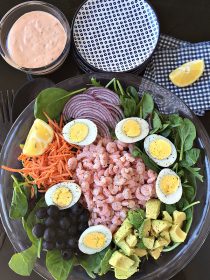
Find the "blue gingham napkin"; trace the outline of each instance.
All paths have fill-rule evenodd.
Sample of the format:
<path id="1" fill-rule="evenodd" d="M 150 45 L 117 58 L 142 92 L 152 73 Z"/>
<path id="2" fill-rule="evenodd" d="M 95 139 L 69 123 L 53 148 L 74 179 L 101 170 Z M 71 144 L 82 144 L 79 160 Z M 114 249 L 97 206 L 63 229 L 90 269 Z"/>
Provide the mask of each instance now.
<path id="1" fill-rule="evenodd" d="M 179 97 L 198 115 L 204 115 L 205 111 L 210 109 L 210 42 L 192 43 L 176 39 L 172 37 L 165 35 L 161 35 L 159 43 L 150 63 L 147 67 L 145 71 L 144 77 L 149 79 L 155 82 L 168 89 Z M 196 82 L 192 85 L 184 88 L 178 88 L 172 84 L 168 77 L 170 72 L 176 68 L 189 61 L 195 60 L 197 59 L 204 59 L 205 63 L 205 69 L 203 74 L 201 78 Z"/>

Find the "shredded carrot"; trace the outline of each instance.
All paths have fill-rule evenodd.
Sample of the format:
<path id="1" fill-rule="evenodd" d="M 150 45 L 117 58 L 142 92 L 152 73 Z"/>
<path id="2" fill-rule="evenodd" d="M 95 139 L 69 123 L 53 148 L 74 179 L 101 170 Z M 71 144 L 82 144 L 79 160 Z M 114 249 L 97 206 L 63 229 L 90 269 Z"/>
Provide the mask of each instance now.
<path id="1" fill-rule="evenodd" d="M 34 157 L 28 157 L 27 155 L 21 154 L 18 158 L 18 160 L 22 161 L 23 167 L 22 169 L 16 169 L 5 166 L 1 166 L 2 169 L 12 172 L 16 172 L 21 173 L 30 185 L 35 184 L 38 186 L 38 192 L 46 192 L 51 186 L 56 184 L 60 182 L 68 181 L 72 179 L 72 174 L 68 167 L 68 160 L 72 157 L 76 156 L 79 147 L 75 145 L 70 144 L 65 141 L 61 133 L 63 125 L 63 118 L 61 117 L 59 125 L 56 121 L 51 120 L 46 114 L 49 124 L 53 129 L 55 135 L 53 141 L 49 145 L 47 149 L 43 155 Z M 28 177 L 30 177 L 34 180 L 30 181 L 29 182 Z M 31 189 L 32 193 L 30 194 L 34 195 L 32 188 Z"/>

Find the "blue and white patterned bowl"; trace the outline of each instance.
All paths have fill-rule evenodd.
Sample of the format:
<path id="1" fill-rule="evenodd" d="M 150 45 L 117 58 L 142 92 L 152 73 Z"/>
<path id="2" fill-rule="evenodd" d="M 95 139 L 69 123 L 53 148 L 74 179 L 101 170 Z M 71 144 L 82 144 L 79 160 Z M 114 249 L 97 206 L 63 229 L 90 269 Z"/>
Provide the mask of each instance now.
<path id="1" fill-rule="evenodd" d="M 75 16 L 73 23 L 73 36 L 75 53 L 88 67 L 94 71 L 117 72 L 133 72 L 147 62 L 153 53 L 157 45 L 160 31 L 158 19 L 154 11 L 148 2 L 144 0 L 87 0 L 79 9 Z"/>

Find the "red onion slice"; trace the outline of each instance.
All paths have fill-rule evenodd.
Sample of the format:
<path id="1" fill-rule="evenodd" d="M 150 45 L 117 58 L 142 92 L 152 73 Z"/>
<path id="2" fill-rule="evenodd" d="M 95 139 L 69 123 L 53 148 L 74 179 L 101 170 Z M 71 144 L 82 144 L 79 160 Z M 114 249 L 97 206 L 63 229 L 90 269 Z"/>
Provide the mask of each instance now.
<path id="1" fill-rule="evenodd" d="M 117 94 L 114 92 L 108 89 L 101 87 L 92 87 L 88 89 L 83 93 L 88 94 L 93 96 L 98 100 L 105 101 L 119 106 L 120 104 L 120 100 Z"/>

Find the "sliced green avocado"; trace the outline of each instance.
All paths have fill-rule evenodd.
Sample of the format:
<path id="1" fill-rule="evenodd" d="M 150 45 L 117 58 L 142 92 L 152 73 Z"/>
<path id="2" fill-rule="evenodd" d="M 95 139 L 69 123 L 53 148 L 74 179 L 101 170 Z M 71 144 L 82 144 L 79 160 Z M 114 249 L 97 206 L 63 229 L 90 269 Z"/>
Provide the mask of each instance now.
<path id="1" fill-rule="evenodd" d="M 186 214 L 185 212 L 181 212 L 176 210 L 173 212 L 173 220 L 174 224 L 178 225 L 181 229 L 183 224 L 183 223 L 186 219 Z"/>
<path id="2" fill-rule="evenodd" d="M 156 260 L 159 258 L 163 249 L 163 247 L 159 247 L 159 248 L 149 251 L 149 254 Z"/>
<path id="3" fill-rule="evenodd" d="M 167 211 L 163 211 L 162 213 L 163 217 L 162 220 L 167 221 L 171 223 L 173 222 L 173 220 L 171 216 Z"/>
<path id="4" fill-rule="evenodd" d="M 125 219 L 121 226 L 118 230 L 114 235 L 114 241 L 117 245 L 118 243 L 118 242 L 122 240 L 131 233 L 132 225 L 129 221 L 128 219 Z"/>
<path id="5" fill-rule="evenodd" d="M 115 251 L 112 255 L 109 261 L 109 263 L 112 267 L 121 269 L 126 270 L 130 269 L 134 264 L 136 262 L 126 256 L 120 252 L 119 251 Z"/>
<path id="6" fill-rule="evenodd" d="M 159 234 L 161 232 L 170 228 L 172 224 L 167 221 L 159 220 L 153 220 L 152 223 L 152 227 L 155 233 Z"/>
<path id="7" fill-rule="evenodd" d="M 139 236 L 140 238 L 147 237 L 149 236 L 151 228 L 151 220 L 149 219 L 145 219 L 142 224 L 140 228 L 139 229 Z"/>
<path id="8" fill-rule="evenodd" d="M 169 245 L 171 241 L 170 234 L 168 230 L 164 230 L 166 231 L 162 231 L 160 234 L 161 237 L 165 239 L 168 243 L 166 246 L 168 246 Z"/>
<path id="9" fill-rule="evenodd" d="M 126 242 L 128 245 L 128 246 L 132 248 L 135 247 L 138 241 L 136 235 L 132 234 L 129 234 L 126 238 Z"/>
<path id="10" fill-rule="evenodd" d="M 168 245 L 168 241 L 161 237 L 160 237 L 155 241 L 153 249 L 158 249 L 156 248 L 167 246 Z"/>
<path id="11" fill-rule="evenodd" d="M 130 270 L 126 270 L 117 268 L 114 269 L 115 273 L 115 278 L 118 279 L 127 279 L 132 276 L 132 275 L 138 271 L 138 267 L 140 262 L 140 259 L 136 256 L 134 255 L 130 257 L 133 259 L 134 263 L 129 269 Z"/>
<path id="12" fill-rule="evenodd" d="M 151 248 L 152 250 L 154 245 L 155 239 L 155 237 L 148 236 L 150 237 L 143 237 L 142 240 L 146 248 L 151 250 Z"/>
<path id="13" fill-rule="evenodd" d="M 134 253 L 134 249 L 129 247 L 129 246 L 126 242 L 125 240 L 121 240 L 123 241 L 119 241 L 117 245 L 122 251 L 125 255 L 129 256 L 133 254 Z"/>
<path id="14" fill-rule="evenodd" d="M 147 255 L 147 250 L 138 248 L 135 248 L 135 254 L 139 257 L 143 257 Z"/>
<path id="15" fill-rule="evenodd" d="M 157 219 L 160 213 L 160 208 L 161 204 L 160 200 L 156 199 L 151 199 L 146 202 L 146 218 L 151 219 Z"/>
<path id="16" fill-rule="evenodd" d="M 187 236 L 187 234 L 183 231 L 182 230 L 178 225 L 173 225 L 171 229 L 170 228 L 170 233 L 171 239 L 172 241 L 180 243 L 180 242 L 184 242 Z"/>

